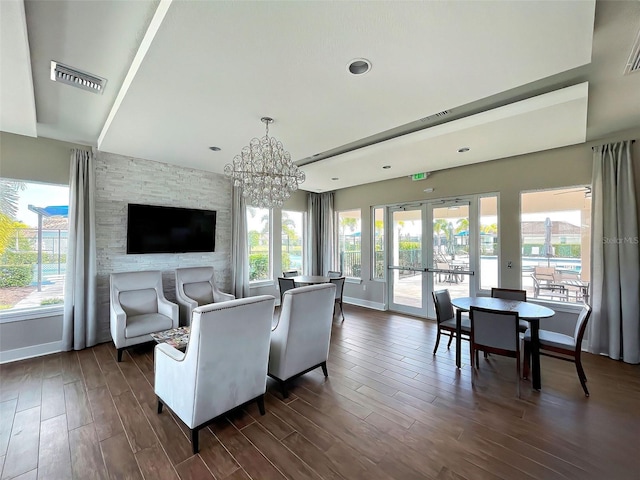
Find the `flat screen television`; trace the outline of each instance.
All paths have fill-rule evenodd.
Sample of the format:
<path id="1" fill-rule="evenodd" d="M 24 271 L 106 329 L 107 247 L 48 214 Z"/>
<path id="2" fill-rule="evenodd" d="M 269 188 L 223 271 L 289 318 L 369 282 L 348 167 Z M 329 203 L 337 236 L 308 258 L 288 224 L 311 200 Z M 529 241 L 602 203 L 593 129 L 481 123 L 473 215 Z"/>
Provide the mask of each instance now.
<path id="1" fill-rule="evenodd" d="M 134 204 L 128 204 L 127 236 L 127 254 L 173 253 L 196 252 L 213 252 L 215 248 L 216 211 L 196 209 Z"/>

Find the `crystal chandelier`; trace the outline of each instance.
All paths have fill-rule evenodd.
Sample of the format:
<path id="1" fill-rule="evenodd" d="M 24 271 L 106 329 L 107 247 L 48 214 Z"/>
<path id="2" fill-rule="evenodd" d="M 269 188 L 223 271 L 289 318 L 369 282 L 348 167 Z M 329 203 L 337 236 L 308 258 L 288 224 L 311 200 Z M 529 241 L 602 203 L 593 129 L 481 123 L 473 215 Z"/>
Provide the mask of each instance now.
<path id="1" fill-rule="evenodd" d="M 273 122 L 273 118 L 264 117 L 260 119 L 266 126 L 266 135 L 260 139 L 254 137 L 247 146 L 243 147 L 240 154 L 235 156 L 232 164 L 225 165 L 224 170 L 225 175 L 231 178 L 235 187 L 240 187 L 248 205 L 261 208 L 268 208 L 281 207 L 283 204 L 305 179 L 305 174 L 292 162 L 289 152 L 285 151 L 282 143 L 269 135 L 269 124 Z"/>

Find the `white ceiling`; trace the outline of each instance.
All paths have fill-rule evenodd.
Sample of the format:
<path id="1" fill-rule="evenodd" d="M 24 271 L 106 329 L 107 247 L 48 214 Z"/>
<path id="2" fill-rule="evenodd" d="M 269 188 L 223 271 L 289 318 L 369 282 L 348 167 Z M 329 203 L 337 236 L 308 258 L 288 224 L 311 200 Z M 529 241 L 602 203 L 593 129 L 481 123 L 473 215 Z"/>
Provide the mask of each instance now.
<path id="1" fill-rule="evenodd" d="M 608 100 L 600 106 L 605 118 L 615 106 L 617 129 L 640 126 L 640 93 L 640 74 L 620 78 L 640 20 L 640 2 L 595 2 L 537 1 L 457 2 L 331 2 L 301 1 L 242 2 L 198 1 L 25 1 L 26 21 L 5 32 L 5 9 L 21 10 L 22 0 L 2 0 L 2 130 L 33 136 L 34 122 L 39 136 L 92 145 L 109 152 L 220 172 L 252 137 L 265 134 L 260 116 L 276 118 L 270 131 L 303 166 L 308 179 L 301 187 L 311 191 L 322 191 L 583 142 L 590 136 L 609 133 L 592 107 L 592 81 Z M 51 59 L 109 79 L 103 96 L 48 80 Z M 437 125 L 430 119 L 423 122 L 427 129 L 329 158 L 325 152 L 384 138 L 389 130 L 398 133 L 443 110 L 449 110 L 451 121 Z M 7 66 L 17 73 L 33 71 L 33 92 L 26 96 L 5 79 Z M 374 64 L 370 73 L 356 77 L 346 71 L 349 60 L 364 56 Z M 29 49 L 18 55 L 5 55 L 5 36 L 11 34 L 12 46 L 28 33 Z M 25 119 L 30 97 L 38 119 Z M 614 64 L 603 73 L 595 63 Z M 471 147 L 467 154 L 457 154 L 458 147 Z M 607 90 L 615 77 L 616 93 Z M 307 163 L 314 154 L 321 154 L 317 162 Z M 208 146 L 220 146 L 221 152 L 210 152 Z M 618 72 L 613 57 L 622 59 Z"/>

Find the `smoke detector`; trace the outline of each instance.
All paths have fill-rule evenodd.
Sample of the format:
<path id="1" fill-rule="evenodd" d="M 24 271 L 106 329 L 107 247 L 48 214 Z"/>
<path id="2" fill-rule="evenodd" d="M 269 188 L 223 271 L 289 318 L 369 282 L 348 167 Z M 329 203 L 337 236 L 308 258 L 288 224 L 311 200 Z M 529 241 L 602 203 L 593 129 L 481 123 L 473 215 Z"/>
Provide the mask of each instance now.
<path id="1" fill-rule="evenodd" d="M 77 69 L 60 63 L 55 61 L 51 61 L 51 75 L 50 77 L 52 81 L 60 82 L 98 94 L 102 94 L 104 90 L 107 80 L 101 77 Z"/>

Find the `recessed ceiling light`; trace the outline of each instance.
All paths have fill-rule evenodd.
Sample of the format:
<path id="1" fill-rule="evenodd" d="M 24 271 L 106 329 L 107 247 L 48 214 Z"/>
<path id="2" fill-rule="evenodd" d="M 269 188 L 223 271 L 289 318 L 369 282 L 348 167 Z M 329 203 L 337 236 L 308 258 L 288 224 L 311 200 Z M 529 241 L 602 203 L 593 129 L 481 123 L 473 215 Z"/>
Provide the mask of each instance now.
<path id="1" fill-rule="evenodd" d="M 459 154 L 460 153 L 464 153 L 469 151 L 471 149 L 468 147 L 462 147 L 457 150 Z"/>
<path id="2" fill-rule="evenodd" d="M 331 180 L 336 181 L 340 179 L 337 177 L 332 177 Z"/>
<path id="3" fill-rule="evenodd" d="M 385 169 L 390 169 L 391 167 L 390 165 L 386 165 L 381 168 Z"/>
<path id="4" fill-rule="evenodd" d="M 362 58 L 358 58 L 352 60 L 348 63 L 347 68 L 350 73 L 354 75 L 360 75 L 365 74 L 370 71 L 372 67 L 371 62 L 366 59 Z"/>
<path id="5" fill-rule="evenodd" d="M 216 146 L 212 146 L 208 148 L 211 150 L 214 151 L 218 152 L 216 151 L 221 151 L 221 148 Z"/>

